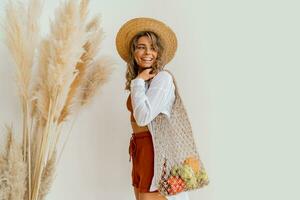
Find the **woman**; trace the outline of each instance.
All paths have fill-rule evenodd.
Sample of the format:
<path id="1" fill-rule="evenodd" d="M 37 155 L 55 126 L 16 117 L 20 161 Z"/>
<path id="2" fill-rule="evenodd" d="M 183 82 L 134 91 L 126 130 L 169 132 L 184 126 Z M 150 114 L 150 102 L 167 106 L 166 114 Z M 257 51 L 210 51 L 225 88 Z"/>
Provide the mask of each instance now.
<path id="1" fill-rule="evenodd" d="M 135 18 L 124 24 L 119 31 L 116 38 L 116 44 L 118 52 L 122 58 L 126 61 L 127 65 L 126 82 L 126 89 L 130 91 L 127 101 L 127 105 L 128 109 L 131 113 L 131 124 L 133 131 L 129 149 L 130 153 L 130 159 L 132 159 L 132 183 L 134 190 L 136 200 L 162 200 L 166 199 L 181 200 L 187 200 L 188 196 L 185 192 L 169 197 L 165 197 L 157 191 L 157 186 L 153 183 L 154 169 L 154 149 L 152 137 L 152 130 L 151 123 L 161 112 L 169 117 L 175 98 L 175 86 L 171 75 L 167 72 L 163 70 L 164 66 L 173 58 L 177 47 L 177 41 L 174 32 L 167 26 L 163 23 L 157 20 L 149 18 Z"/>

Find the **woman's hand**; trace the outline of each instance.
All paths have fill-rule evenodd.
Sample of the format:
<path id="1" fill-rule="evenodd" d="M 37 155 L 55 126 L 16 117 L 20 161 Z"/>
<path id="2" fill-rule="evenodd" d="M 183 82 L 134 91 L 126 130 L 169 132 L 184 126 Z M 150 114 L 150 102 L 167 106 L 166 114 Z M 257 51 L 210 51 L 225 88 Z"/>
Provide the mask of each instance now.
<path id="1" fill-rule="evenodd" d="M 141 78 L 146 81 L 153 78 L 156 74 L 156 73 L 151 74 L 153 73 L 151 73 L 152 69 L 153 68 L 149 68 L 144 70 L 140 73 L 139 73 L 137 77 L 140 78 Z"/>

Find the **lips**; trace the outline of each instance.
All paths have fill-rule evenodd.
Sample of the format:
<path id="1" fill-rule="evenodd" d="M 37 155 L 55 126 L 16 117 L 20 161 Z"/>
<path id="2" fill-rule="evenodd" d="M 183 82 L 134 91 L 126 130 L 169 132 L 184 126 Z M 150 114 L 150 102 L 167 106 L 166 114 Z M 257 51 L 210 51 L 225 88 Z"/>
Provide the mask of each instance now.
<path id="1" fill-rule="evenodd" d="M 141 58 L 142 61 L 151 62 L 153 59 L 154 58 Z"/>

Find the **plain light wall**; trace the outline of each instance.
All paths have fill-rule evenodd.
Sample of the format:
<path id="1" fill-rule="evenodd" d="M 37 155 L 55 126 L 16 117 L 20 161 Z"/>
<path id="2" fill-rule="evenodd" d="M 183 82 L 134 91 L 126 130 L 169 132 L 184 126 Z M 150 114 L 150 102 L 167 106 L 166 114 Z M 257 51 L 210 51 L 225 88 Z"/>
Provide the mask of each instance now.
<path id="1" fill-rule="evenodd" d="M 90 13 L 101 13 L 106 36 L 100 53 L 111 56 L 119 63 L 109 83 L 103 87 L 100 93 L 89 107 L 83 111 L 77 119 L 57 171 L 57 175 L 51 191 L 47 199 L 56 200 L 70 199 L 77 200 L 116 199 L 132 200 L 133 196 L 130 177 L 131 165 L 128 161 L 128 145 L 131 132 L 129 121 L 129 113 L 126 108 L 127 93 L 123 90 L 125 79 L 125 64 L 118 56 L 115 47 L 115 37 L 118 30 L 125 21 L 135 17 L 143 16 L 156 18 L 165 22 L 176 32 L 179 46 L 175 58 L 166 66 L 174 73 L 192 124 L 200 154 L 205 165 L 211 182 L 209 186 L 190 193 L 191 200 L 208 200 L 299 199 L 298 187 L 299 173 L 298 145 L 300 129 L 299 124 L 300 99 L 299 90 L 299 57 L 300 53 L 299 4 L 296 0 L 276 1 L 263 0 L 243 1 L 232 0 L 226 1 L 166 0 L 162 1 L 128 0 L 101 1 L 91 0 Z M 14 122 L 17 129 L 20 115 L 13 78 L 14 69 L 6 49 L 1 42 L 0 79 L 0 92 L 1 96 L 0 113 L 0 124 Z M 46 1 L 41 25 L 43 34 L 48 32 L 48 17 L 53 18 L 53 11 L 60 1 Z M 0 8 L 3 15 L 4 2 L 0 1 Z"/>

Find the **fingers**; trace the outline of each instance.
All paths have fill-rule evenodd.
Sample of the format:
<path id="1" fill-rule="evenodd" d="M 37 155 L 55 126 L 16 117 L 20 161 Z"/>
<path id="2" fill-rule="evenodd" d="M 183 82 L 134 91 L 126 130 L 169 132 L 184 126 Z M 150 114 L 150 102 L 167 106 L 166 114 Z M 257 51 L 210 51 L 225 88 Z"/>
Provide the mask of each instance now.
<path id="1" fill-rule="evenodd" d="M 150 68 L 146 68 L 148 69 L 143 70 L 138 76 L 144 79 L 144 80 L 148 80 L 153 78 L 156 74 L 157 73 L 152 73 L 150 72 L 154 69 Z"/>
<path id="2" fill-rule="evenodd" d="M 150 74 L 150 73 L 152 70 L 152 68 L 148 68 L 143 71 L 144 72 L 145 70 L 145 73 Z"/>
<path id="3" fill-rule="evenodd" d="M 147 74 L 149 78 L 148 80 L 154 77 L 155 77 L 156 73 L 151 73 L 153 69 L 152 68 L 150 69 L 145 69 L 147 70 Z"/>
<path id="4" fill-rule="evenodd" d="M 155 74 L 149 73 L 149 77 L 152 78 L 157 74 Z"/>

